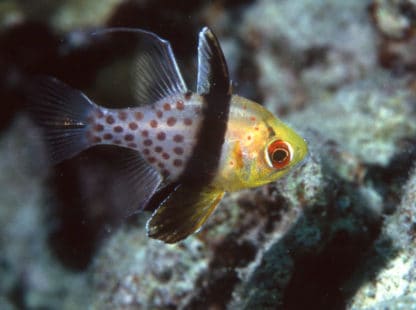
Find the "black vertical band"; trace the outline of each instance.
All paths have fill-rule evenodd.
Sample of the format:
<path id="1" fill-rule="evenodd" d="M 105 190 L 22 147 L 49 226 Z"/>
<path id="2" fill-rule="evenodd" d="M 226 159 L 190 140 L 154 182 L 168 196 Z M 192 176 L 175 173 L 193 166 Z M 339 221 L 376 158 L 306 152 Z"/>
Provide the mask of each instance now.
<path id="1" fill-rule="evenodd" d="M 197 141 L 190 159 L 189 159 L 180 179 L 183 182 L 189 184 L 201 185 L 201 186 L 209 184 L 216 175 L 227 128 L 231 95 L 227 94 L 220 94 L 210 93 L 203 96 L 203 106 L 202 115 L 203 119 L 197 137 Z"/>

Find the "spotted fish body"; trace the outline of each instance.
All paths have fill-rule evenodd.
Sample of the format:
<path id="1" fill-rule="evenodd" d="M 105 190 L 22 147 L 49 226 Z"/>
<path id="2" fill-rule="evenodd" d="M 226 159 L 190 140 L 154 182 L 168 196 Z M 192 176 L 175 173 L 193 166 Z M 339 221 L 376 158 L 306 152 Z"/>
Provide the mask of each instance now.
<path id="1" fill-rule="evenodd" d="M 87 133 L 91 145 L 110 144 L 137 150 L 148 164 L 154 167 L 168 182 L 176 180 L 184 170 L 185 164 L 191 157 L 198 131 L 201 124 L 201 100 L 199 95 L 187 93 L 164 98 L 150 107 L 143 107 L 123 109 L 109 109 L 98 107 L 93 111 L 89 121 L 90 123 Z"/>
<path id="2" fill-rule="evenodd" d="M 148 43 L 149 50 L 140 54 L 137 61 L 136 104 L 126 109 L 108 109 L 95 104 L 80 92 L 53 78 L 45 78 L 40 81 L 35 93 L 30 96 L 32 115 L 44 130 L 54 162 L 59 162 L 75 155 L 87 148 L 103 144 L 115 145 L 129 150 L 131 155 L 128 161 L 126 179 L 133 196 L 131 205 L 126 207 L 126 215 L 144 209 L 154 212 L 146 225 L 148 236 L 170 243 L 178 242 L 199 229 L 214 210 L 226 192 L 259 186 L 274 181 L 285 174 L 305 157 L 307 150 L 306 142 L 290 128 L 257 103 L 232 93 L 226 62 L 218 41 L 210 29 L 204 27 L 199 34 L 197 92 L 190 92 L 184 83 L 169 43 L 150 32 L 138 29 L 116 28 L 103 31 L 97 35 L 125 33 L 137 35 Z"/>

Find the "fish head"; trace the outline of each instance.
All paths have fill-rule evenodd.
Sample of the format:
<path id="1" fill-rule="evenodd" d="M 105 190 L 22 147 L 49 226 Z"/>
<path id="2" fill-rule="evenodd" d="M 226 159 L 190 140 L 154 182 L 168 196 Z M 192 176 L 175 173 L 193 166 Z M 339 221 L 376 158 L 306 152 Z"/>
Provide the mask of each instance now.
<path id="1" fill-rule="evenodd" d="M 263 145 L 258 157 L 256 164 L 260 172 L 259 178 L 268 183 L 276 180 L 287 174 L 290 170 L 301 162 L 307 154 L 308 148 L 306 141 L 289 126 L 277 118 L 265 109 L 265 110 L 269 115 L 265 121 L 268 132 L 268 137 L 263 140 Z"/>
<path id="2" fill-rule="evenodd" d="M 229 191 L 239 190 L 245 188 L 260 186 L 274 181 L 287 174 L 290 170 L 304 159 L 308 151 L 306 141 L 291 128 L 280 120 L 269 111 L 260 105 L 243 97 L 234 95 L 232 98 L 230 118 L 225 141 L 227 151 L 223 153 L 222 164 L 220 170 L 220 174 L 223 180 L 222 184 Z"/>

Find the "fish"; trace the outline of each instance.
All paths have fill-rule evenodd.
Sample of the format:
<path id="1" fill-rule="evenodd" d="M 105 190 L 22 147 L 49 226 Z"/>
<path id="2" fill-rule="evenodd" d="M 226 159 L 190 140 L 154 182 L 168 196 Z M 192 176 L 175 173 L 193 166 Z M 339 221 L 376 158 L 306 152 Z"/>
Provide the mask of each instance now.
<path id="1" fill-rule="evenodd" d="M 36 91 L 30 97 L 30 114 L 41 129 L 46 139 L 53 163 L 58 163 L 70 158 L 89 148 L 99 145 L 113 145 L 129 150 L 131 154 L 126 165 L 126 178 L 134 199 L 126 209 L 131 214 L 145 210 L 153 212 L 145 225 L 148 237 L 175 244 L 198 231 L 216 208 L 226 192 L 232 192 L 264 185 L 283 177 L 304 159 L 308 151 L 307 143 L 304 139 L 260 104 L 233 93 L 227 63 L 218 39 L 209 27 L 204 27 L 199 33 L 197 52 L 198 66 L 196 91 L 189 90 L 181 74 L 170 43 L 150 31 L 128 28 L 111 28 L 92 35 L 119 33 L 133 33 L 146 42 L 146 47 L 137 58 L 136 65 L 137 75 L 134 84 L 136 105 L 122 109 L 111 109 L 96 104 L 83 93 L 52 77 L 44 77 L 38 80 Z"/>

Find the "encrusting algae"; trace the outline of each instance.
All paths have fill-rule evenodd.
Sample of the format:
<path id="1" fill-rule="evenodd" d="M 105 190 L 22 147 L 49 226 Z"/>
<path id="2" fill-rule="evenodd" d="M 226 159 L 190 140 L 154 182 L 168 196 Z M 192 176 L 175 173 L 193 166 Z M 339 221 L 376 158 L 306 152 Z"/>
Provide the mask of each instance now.
<path id="1" fill-rule="evenodd" d="M 147 224 L 148 236 L 170 243 L 178 242 L 200 228 L 221 200 L 224 193 L 267 184 L 283 176 L 304 158 L 307 152 L 307 145 L 303 139 L 262 106 L 245 98 L 232 94 L 231 83 L 226 62 L 218 40 L 210 29 L 206 27 L 199 33 L 197 93 L 189 91 L 181 75 L 169 43 L 153 33 L 138 29 L 114 28 L 94 33 L 93 37 L 121 33 L 130 33 L 141 37 L 148 47 L 137 59 L 136 94 L 136 106 L 125 109 L 109 109 L 96 105 L 82 93 L 53 78 L 47 77 L 40 78 L 29 97 L 31 102 L 30 107 L 33 116 L 43 129 L 51 150 L 52 159 L 56 163 L 71 157 L 92 146 L 104 144 L 115 145 L 129 150 L 128 168 L 128 181 L 132 187 L 132 204 L 126 207 L 127 215 L 143 209 L 154 212 Z"/>

